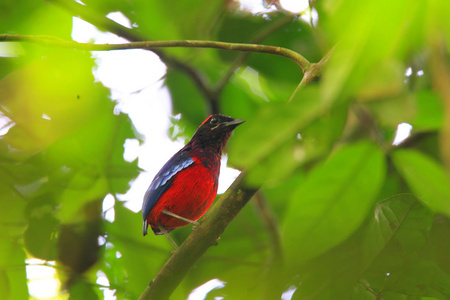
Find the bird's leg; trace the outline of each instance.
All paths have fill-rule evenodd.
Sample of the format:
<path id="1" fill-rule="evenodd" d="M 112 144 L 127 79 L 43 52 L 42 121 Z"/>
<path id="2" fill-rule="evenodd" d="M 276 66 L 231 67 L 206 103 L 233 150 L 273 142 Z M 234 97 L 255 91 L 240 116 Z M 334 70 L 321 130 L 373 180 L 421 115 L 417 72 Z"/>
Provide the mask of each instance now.
<path id="1" fill-rule="evenodd" d="M 159 225 L 157 225 L 159 229 L 166 237 L 171 243 L 175 248 L 176 250 L 178 249 L 178 245 L 176 243 L 170 236 L 166 230 L 165 231 L 164 227 L 158 224 Z"/>
<path id="2" fill-rule="evenodd" d="M 178 215 L 166 210 L 162 210 L 162 213 L 167 215 L 181 220 L 195 225 L 199 225 L 199 223 L 195 221 L 191 220 L 188 219 Z"/>

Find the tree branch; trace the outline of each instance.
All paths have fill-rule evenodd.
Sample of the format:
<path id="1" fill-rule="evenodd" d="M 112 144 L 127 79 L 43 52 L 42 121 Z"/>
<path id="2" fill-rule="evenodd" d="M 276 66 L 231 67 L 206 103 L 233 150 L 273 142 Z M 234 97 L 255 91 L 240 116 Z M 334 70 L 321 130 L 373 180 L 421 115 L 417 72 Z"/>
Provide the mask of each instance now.
<path id="1" fill-rule="evenodd" d="M 253 196 L 257 189 L 246 186 L 243 171 L 226 192 L 221 196 L 203 219 L 200 225 L 195 227 L 194 230 L 167 262 L 154 279 L 139 298 L 141 300 L 157 299 L 160 300 L 168 299 L 189 271 L 208 249 L 210 247 L 217 244 L 217 240 L 228 225 Z"/>
<path id="2" fill-rule="evenodd" d="M 304 72 L 304 76 L 299 84 L 296 88 L 288 101 L 289 102 L 293 101 L 292 100 L 299 91 L 305 86 L 311 82 L 318 79 L 320 76 L 322 72 L 323 67 L 327 62 L 334 51 L 335 47 L 334 47 L 326 53 L 326 54 L 318 63 L 314 63 L 310 64 L 310 68 L 309 68 Z"/>
<path id="3" fill-rule="evenodd" d="M 89 51 L 107 51 L 112 50 L 141 49 L 152 50 L 156 48 L 178 47 L 195 48 L 210 48 L 226 50 L 272 54 L 288 58 L 298 64 L 304 72 L 308 71 L 312 65 L 308 60 L 298 53 L 287 48 L 256 44 L 232 43 L 214 41 L 192 40 L 178 40 L 156 41 L 146 41 L 115 44 L 101 44 L 79 43 L 71 41 L 67 41 L 51 36 L 32 35 L 0 34 L 0 41 L 31 42 L 54 46 Z"/>

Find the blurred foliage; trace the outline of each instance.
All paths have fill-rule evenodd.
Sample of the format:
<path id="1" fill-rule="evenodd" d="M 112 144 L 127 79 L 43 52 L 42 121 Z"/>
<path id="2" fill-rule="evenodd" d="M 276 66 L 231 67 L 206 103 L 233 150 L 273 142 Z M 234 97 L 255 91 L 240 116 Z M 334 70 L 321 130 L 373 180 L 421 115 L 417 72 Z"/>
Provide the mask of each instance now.
<path id="1" fill-rule="evenodd" d="M 120 11 L 131 21 L 133 34 L 149 40 L 193 39 L 266 44 L 285 47 L 297 51 L 312 62 L 318 62 L 332 47 L 336 47 L 319 80 L 302 89 L 287 103 L 303 75 L 297 65 L 287 59 L 265 54 L 244 54 L 208 49 L 184 48 L 162 49 L 168 70 L 164 80 L 172 96 L 174 115 L 181 113 L 181 120 L 175 122 L 184 137 L 189 137 L 201 121 L 212 111 L 248 120 L 230 140 L 228 149 L 230 165 L 248 170 L 248 184 L 260 186 L 261 205 L 250 202 L 222 235 L 218 246 L 209 250 L 173 295 L 173 299 L 185 299 L 193 289 L 214 278 L 224 281 L 225 287 L 211 291 L 205 299 L 279 299 L 284 291 L 295 290 L 293 299 L 450 299 L 450 164 L 450 24 L 450 0 L 310 1 L 319 19 L 306 21 L 281 8 L 277 0 L 264 12 L 255 14 L 245 11 L 235 1 L 161 1 L 85 0 L 76 12 L 72 0 L 0 2 L 0 33 L 49 35 L 70 40 L 73 16 L 97 16 L 91 20 L 106 20 L 107 13 Z M 102 287 L 96 283 L 99 274 L 105 274 L 118 299 L 136 299 L 170 256 L 171 245 L 163 238 L 141 236 L 141 216 L 125 208 L 122 202 L 115 201 L 115 222 L 104 221 L 101 208 L 103 199 L 126 191 L 138 172 L 137 162 L 126 162 L 123 157 L 125 139 L 138 137 L 128 116 L 114 113 L 109 90 L 93 79 L 92 70 L 95 64 L 89 53 L 22 43 L 0 43 L 14 49 L 18 56 L 0 57 L 0 113 L 9 128 L 0 138 L 0 298 L 5 299 L 28 299 L 25 259 L 34 258 L 56 262 L 57 275 L 63 284 L 60 299 L 98 299 L 103 297 Z M 392 143 L 399 123 L 409 123 L 413 127 L 410 137 L 396 147 Z M 189 234 L 191 227 L 175 230 L 173 237 L 180 242 Z M 105 22 L 93 25 L 119 34 Z"/>

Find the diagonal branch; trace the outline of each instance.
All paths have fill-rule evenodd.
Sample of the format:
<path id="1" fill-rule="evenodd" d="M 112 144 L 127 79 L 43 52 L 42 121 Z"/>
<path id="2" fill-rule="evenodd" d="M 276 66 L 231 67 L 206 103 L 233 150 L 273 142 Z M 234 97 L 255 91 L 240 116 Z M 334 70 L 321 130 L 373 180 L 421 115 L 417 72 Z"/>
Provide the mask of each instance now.
<path id="1" fill-rule="evenodd" d="M 102 44 L 80 43 L 70 41 L 66 41 L 55 37 L 38 35 L 26 35 L 4 34 L 0 34 L 0 41 L 29 42 L 41 43 L 41 44 L 61 47 L 89 51 L 106 51 L 113 50 L 140 49 L 153 50 L 156 48 L 181 47 L 190 48 L 209 48 L 236 51 L 263 53 L 285 57 L 297 63 L 305 73 L 308 71 L 312 65 L 308 60 L 298 53 L 289 49 L 281 47 L 256 44 L 232 43 L 214 41 L 194 40 L 177 40 L 155 41 L 146 41 L 126 43 L 116 44 Z"/>
<path id="2" fill-rule="evenodd" d="M 210 247 L 217 244 L 217 240 L 228 225 L 252 197 L 258 188 L 254 188 L 248 187 L 245 183 L 245 176 L 242 172 L 230 187 L 217 201 L 207 214 L 199 226 L 196 226 L 194 230 L 172 256 L 139 298 L 141 300 L 156 299 L 161 300 L 168 299 L 190 270 Z"/>

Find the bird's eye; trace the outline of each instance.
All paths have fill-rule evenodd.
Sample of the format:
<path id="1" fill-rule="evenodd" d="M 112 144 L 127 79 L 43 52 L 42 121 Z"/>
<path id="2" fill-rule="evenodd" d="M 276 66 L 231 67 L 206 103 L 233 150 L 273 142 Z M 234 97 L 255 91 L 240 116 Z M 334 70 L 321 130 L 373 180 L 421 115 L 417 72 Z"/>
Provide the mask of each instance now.
<path id="1" fill-rule="evenodd" d="M 213 116 L 210 120 L 210 124 L 213 125 L 217 125 L 219 121 L 218 118 L 214 117 Z"/>

